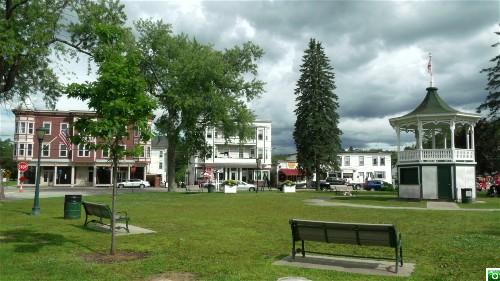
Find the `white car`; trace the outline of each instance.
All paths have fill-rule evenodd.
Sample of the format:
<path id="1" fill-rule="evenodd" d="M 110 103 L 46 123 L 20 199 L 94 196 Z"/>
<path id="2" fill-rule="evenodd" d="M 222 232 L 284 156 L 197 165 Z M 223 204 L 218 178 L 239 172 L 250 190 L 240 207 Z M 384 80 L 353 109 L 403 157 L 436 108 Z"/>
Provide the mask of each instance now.
<path id="1" fill-rule="evenodd" d="M 136 187 L 141 188 L 150 187 L 150 183 L 147 181 L 146 181 L 139 179 L 130 179 L 130 180 L 117 183 L 117 187 L 120 188 Z"/>
<path id="2" fill-rule="evenodd" d="M 240 190 L 255 190 L 255 186 L 254 184 L 250 184 L 242 181 L 237 181 L 237 189 Z"/>

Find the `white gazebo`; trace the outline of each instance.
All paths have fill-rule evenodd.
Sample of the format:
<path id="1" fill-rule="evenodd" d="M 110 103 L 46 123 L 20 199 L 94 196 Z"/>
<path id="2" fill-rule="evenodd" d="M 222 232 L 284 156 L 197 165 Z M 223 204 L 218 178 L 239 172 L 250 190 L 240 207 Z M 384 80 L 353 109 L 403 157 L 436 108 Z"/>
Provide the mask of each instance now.
<path id="1" fill-rule="evenodd" d="M 447 105 L 439 96 L 435 87 L 429 87 L 422 103 L 413 111 L 403 116 L 389 119 L 391 126 L 396 130 L 397 138 L 397 149 L 398 157 L 397 166 L 400 198 L 435 199 L 462 201 L 462 189 L 472 189 L 472 199 L 475 200 L 475 169 L 474 126 L 480 117 L 478 114 L 460 112 Z M 415 134 L 415 148 L 401 151 L 400 138 L 401 132 L 409 132 Z M 463 138 L 456 142 L 458 130 Z"/>

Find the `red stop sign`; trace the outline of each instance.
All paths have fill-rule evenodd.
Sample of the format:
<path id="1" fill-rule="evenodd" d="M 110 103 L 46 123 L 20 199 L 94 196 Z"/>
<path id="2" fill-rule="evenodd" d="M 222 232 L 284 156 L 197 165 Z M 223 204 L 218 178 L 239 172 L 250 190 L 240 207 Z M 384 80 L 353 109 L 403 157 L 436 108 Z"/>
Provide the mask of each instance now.
<path id="1" fill-rule="evenodd" d="M 19 162 L 17 166 L 19 171 L 22 172 L 24 172 L 28 170 L 28 163 L 24 162 Z"/>

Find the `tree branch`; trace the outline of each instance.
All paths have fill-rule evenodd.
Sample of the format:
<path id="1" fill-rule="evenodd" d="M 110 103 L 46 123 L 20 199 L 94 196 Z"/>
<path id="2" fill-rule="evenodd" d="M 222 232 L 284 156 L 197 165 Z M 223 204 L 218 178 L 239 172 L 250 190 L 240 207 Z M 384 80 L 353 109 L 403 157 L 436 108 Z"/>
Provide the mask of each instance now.
<path id="1" fill-rule="evenodd" d="M 27 3 L 29 1 L 27 0 L 21 1 L 18 3 L 12 6 L 12 2 L 11 0 L 7 0 L 6 5 L 5 17 L 8 21 L 12 15 L 14 10 L 20 6 Z"/>
<path id="2" fill-rule="evenodd" d="M 66 40 L 61 39 L 56 37 L 54 37 L 54 39 L 50 41 L 49 41 L 48 45 L 55 42 L 59 42 L 69 46 L 77 50 L 82 53 L 86 54 L 91 57 L 93 57 L 93 54 L 79 47 L 79 45 L 80 44 L 76 45 Z"/>

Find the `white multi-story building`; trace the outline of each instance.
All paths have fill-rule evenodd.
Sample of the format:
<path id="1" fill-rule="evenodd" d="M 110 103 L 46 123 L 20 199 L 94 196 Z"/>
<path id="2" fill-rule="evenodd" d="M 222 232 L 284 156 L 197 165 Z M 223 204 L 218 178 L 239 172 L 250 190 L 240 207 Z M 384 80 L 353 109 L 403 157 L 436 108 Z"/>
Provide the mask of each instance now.
<path id="1" fill-rule="evenodd" d="M 206 142 L 212 149 L 211 154 L 204 159 L 196 157 L 191 160 L 188 173 L 188 184 L 196 184 L 207 179 L 214 180 L 226 180 L 231 179 L 252 182 L 258 181 L 263 182 L 270 179 L 271 159 L 271 121 L 255 121 L 253 125 L 255 132 L 254 137 L 242 142 L 236 137 L 231 137 L 227 144 L 222 133 L 215 128 L 207 129 L 205 136 Z"/>
<path id="2" fill-rule="evenodd" d="M 162 136 L 160 137 L 154 137 L 151 141 L 151 155 L 150 162 L 147 167 L 147 178 L 150 182 L 151 186 L 159 187 L 163 183 L 167 181 L 167 146 L 168 142 L 166 136 Z"/>
<path id="3" fill-rule="evenodd" d="M 347 179 L 354 184 L 362 185 L 367 180 L 376 179 L 385 181 L 392 184 L 391 163 L 391 154 L 388 152 L 343 152 L 338 154 L 340 166 L 340 170 L 330 174 L 338 174 L 331 176 L 336 176 Z"/>

